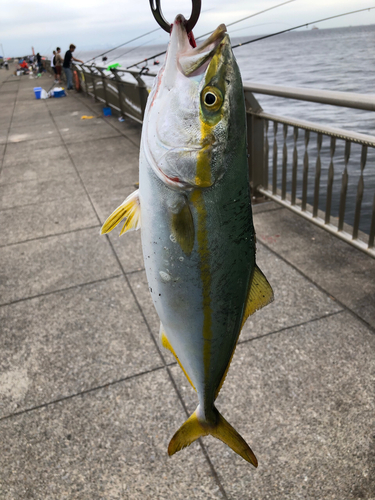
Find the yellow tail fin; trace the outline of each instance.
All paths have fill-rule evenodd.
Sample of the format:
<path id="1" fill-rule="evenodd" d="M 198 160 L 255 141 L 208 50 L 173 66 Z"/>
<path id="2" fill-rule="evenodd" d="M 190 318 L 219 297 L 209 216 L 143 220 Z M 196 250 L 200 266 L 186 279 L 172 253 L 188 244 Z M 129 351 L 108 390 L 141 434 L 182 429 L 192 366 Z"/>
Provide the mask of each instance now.
<path id="1" fill-rule="evenodd" d="M 257 460 L 252 450 L 240 435 L 223 417 L 214 407 L 215 423 L 209 423 L 198 418 L 197 409 L 172 437 L 168 447 L 168 453 L 170 456 L 188 446 L 200 437 L 205 436 L 209 434 L 222 441 L 226 444 L 234 451 L 247 461 L 256 467 L 258 466 Z"/>

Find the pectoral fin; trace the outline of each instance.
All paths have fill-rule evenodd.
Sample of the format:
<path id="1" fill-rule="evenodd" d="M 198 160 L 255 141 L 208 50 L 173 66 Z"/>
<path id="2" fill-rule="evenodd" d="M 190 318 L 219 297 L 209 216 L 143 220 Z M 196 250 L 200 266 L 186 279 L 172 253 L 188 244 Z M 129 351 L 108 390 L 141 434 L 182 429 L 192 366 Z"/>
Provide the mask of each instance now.
<path id="1" fill-rule="evenodd" d="M 192 214 L 187 199 L 178 213 L 173 213 L 172 216 L 171 227 L 172 225 L 172 233 L 178 243 L 185 254 L 190 255 L 192 251 L 194 244 L 195 233 L 194 228 L 194 224 Z"/>
<path id="2" fill-rule="evenodd" d="M 108 218 L 103 225 L 101 230 L 101 234 L 105 234 L 111 232 L 125 217 L 126 220 L 119 236 L 128 231 L 137 230 L 141 227 L 141 215 L 139 195 L 139 189 L 130 194 L 126 199 Z"/>

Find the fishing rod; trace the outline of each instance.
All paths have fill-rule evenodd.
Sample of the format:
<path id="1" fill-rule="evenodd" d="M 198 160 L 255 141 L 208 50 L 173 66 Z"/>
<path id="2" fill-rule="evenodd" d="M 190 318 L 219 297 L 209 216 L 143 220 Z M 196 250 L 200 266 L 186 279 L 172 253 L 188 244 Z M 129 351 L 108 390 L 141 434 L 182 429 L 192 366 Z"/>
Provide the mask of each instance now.
<path id="1" fill-rule="evenodd" d="M 307 23 L 291 28 L 271 34 L 267 35 L 251 40 L 232 46 L 232 49 L 255 42 L 261 40 L 278 35 L 304 27 L 306 27 L 312 24 L 316 24 L 324 21 L 333 19 L 364 11 L 375 9 L 375 7 L 366 8 L 337 15 L 314 21 Z"/>
<path id="2" fill-rule="evenodd" d="M 104 56 L 106 54 L 121 47 L 126 45 L 143 37 L 155 32 L 159 30 L 160 29 L 159 27 L 152 30 L 150 31 L 134 38 L 124 43 L 119 45 L 114 48 L 108 50 L 100 54 L 93 57 L 85 62 L 84 64 L 86 64 L 91 61 L 98 57 Z"/>
<path id="3" fill-rule="evenodd" d="M 247 26 L 242 28 L 238 28 L 234 30 L 231 30 L 230 34 L 243 30 L 251 28 L 253 28 L 261 26 L 270 25 L 281 24 L 289 26 L 290 25 L 289 23 L 279 22 L 271 22 L 267 23 L 263 23 L 254 25 L 249 25 Z"/>
<path id="4" fill-rule="evenodd" d="M 265 12 L 272 10 L 289 3 L 296 1 L 297 0 L 289 0 L 281 3 L 264 10 L 255 13 L 228 24 L 227 27 L 243 21 L 250 18 L 257 16 Z M 136 63 L 127 67 L 126 69 L 129 69 L 139 64 L 144 63 L 148 61 L 166 53 L 166 49 L 165 51 L 161 52 L 143 60 Z M 208 33 L 201 35 L 195 39 L 197 40 L 201 38 L 210 34 L 211 33 Z"/>
<path id="5" fill-rule="evenodd" d="M 115 59 L 119 59 L 123 57 L 131 52 L 140 48 L 158 39 L 160 37 L 156 37 L 141 44 L 125 52 L 118 56 L 116 56 L 108 61 L 106 61 L 106 65 L 107 64 L 115 60 Z"/>
<path id="6" fill-rule="evenodd" d="M 297 0 L 289 0 L 284 2 L 266 9 L 250 15 L 233 22 L 225 25 L 227 28 L 245 20 L 249 19 L 256 16 L 287 4 L 295 1 Z M 211 32 L 208 32 L 196 38 L 196 40 L 197 40 L 211 34 Z"/>

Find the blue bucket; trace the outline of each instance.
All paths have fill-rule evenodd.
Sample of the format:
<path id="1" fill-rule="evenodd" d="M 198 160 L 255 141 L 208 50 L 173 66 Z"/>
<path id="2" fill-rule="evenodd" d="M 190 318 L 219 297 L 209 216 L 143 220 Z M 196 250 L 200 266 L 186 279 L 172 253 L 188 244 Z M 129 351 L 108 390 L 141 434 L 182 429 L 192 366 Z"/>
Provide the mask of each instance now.
<path id="1" fill-rule="evenodd" d="M 103 111 L 104 116 L 110 116 L 112 115 L 111 108 L 109 107 L 105 107 L 104 106 Z"/>
<path id="2" fill-rule="evenodd" d="M 35 87 L 34 90 L 34 92 L 36 99 L 40 99 L 41 97 L 41 95 L 42 87 Z"/>
<path id="3" fill-rule="evenodd" d="M 56 98 L 62 97 L 67 95 L 66 94 L 64 90 L 59 90 L 61 91 L 54 91 L 53 97 L 54 96 Z"/>

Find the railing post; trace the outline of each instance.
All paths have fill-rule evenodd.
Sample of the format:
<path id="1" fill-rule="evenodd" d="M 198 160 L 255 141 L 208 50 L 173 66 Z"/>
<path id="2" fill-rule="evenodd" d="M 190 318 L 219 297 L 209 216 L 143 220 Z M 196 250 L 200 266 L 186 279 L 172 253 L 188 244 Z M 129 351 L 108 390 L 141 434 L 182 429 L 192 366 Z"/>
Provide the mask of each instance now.
<path id="1" fill-rule="evenodd" d="M 245 92 L 245 98 L 247 114 L 247 132 L 248 154 L 249 177 L 252 187 L 254 196 L 257 196 L 257 189 L 259 186 L 263 186 L 264 172 L 264 119 L 256 115 L 256 113 L 260 113 L 262 109 L 260 105 L 251 92 Z"/>
<path id="2" fill-rule="evenodd" d="M 125 118 L 125 113 L 123 99 L 124 98 L 122 90 L 122 84 L 121 86 L 122 79 L 119 75 L 116 69 L 111 70 L 114 76 L 114 81 L 116 81 L 117 90 L 118 90 L 119 105 L 121 112 L 122 119 L 123 118 Z"/>
<path id="3" fill-rule="evenodd" d="M 94 93 L 94 97 L 95 101 L 99 101 L 98 100 L 96 92 L 95 78 L 93 76 L 92 78 L 93 87 Z M 92 75 L 94 75 L 95 74 L 92 68 L 90 66 L 89 69 Z"/>
<path id="4" fill-rule="evenodd" d="M 139 92 L 140 104 L 141 108 L 142 118 L 144 117 L 144 114 L 146 106 L 148 95 L 147 86 L 143 79 L 141 77 L 141 73 L 139 73 L 131 72 L 132 75 L 136 80 L 138 84 Z"/>
<path id="5" fill-rule="evenodd" d="M 102 77 L 102 79 L 103 89 L 105 102 L 107 107 L 109 107 L 109 104 L 107 95 L 106 82 L 105 84 L 106 78 L 103 70 L 99 68 L 97 68 L 100 73 Z"/>
<path id="6" fill-rule="evenodd" d="M 82 64 L 81 69 L 82 74 L 85 84 L 86 92 L 87 96 L 89 95 L 88 88 L 87 80 L 85 70 L 84 64 L 83 66 Z"/>

